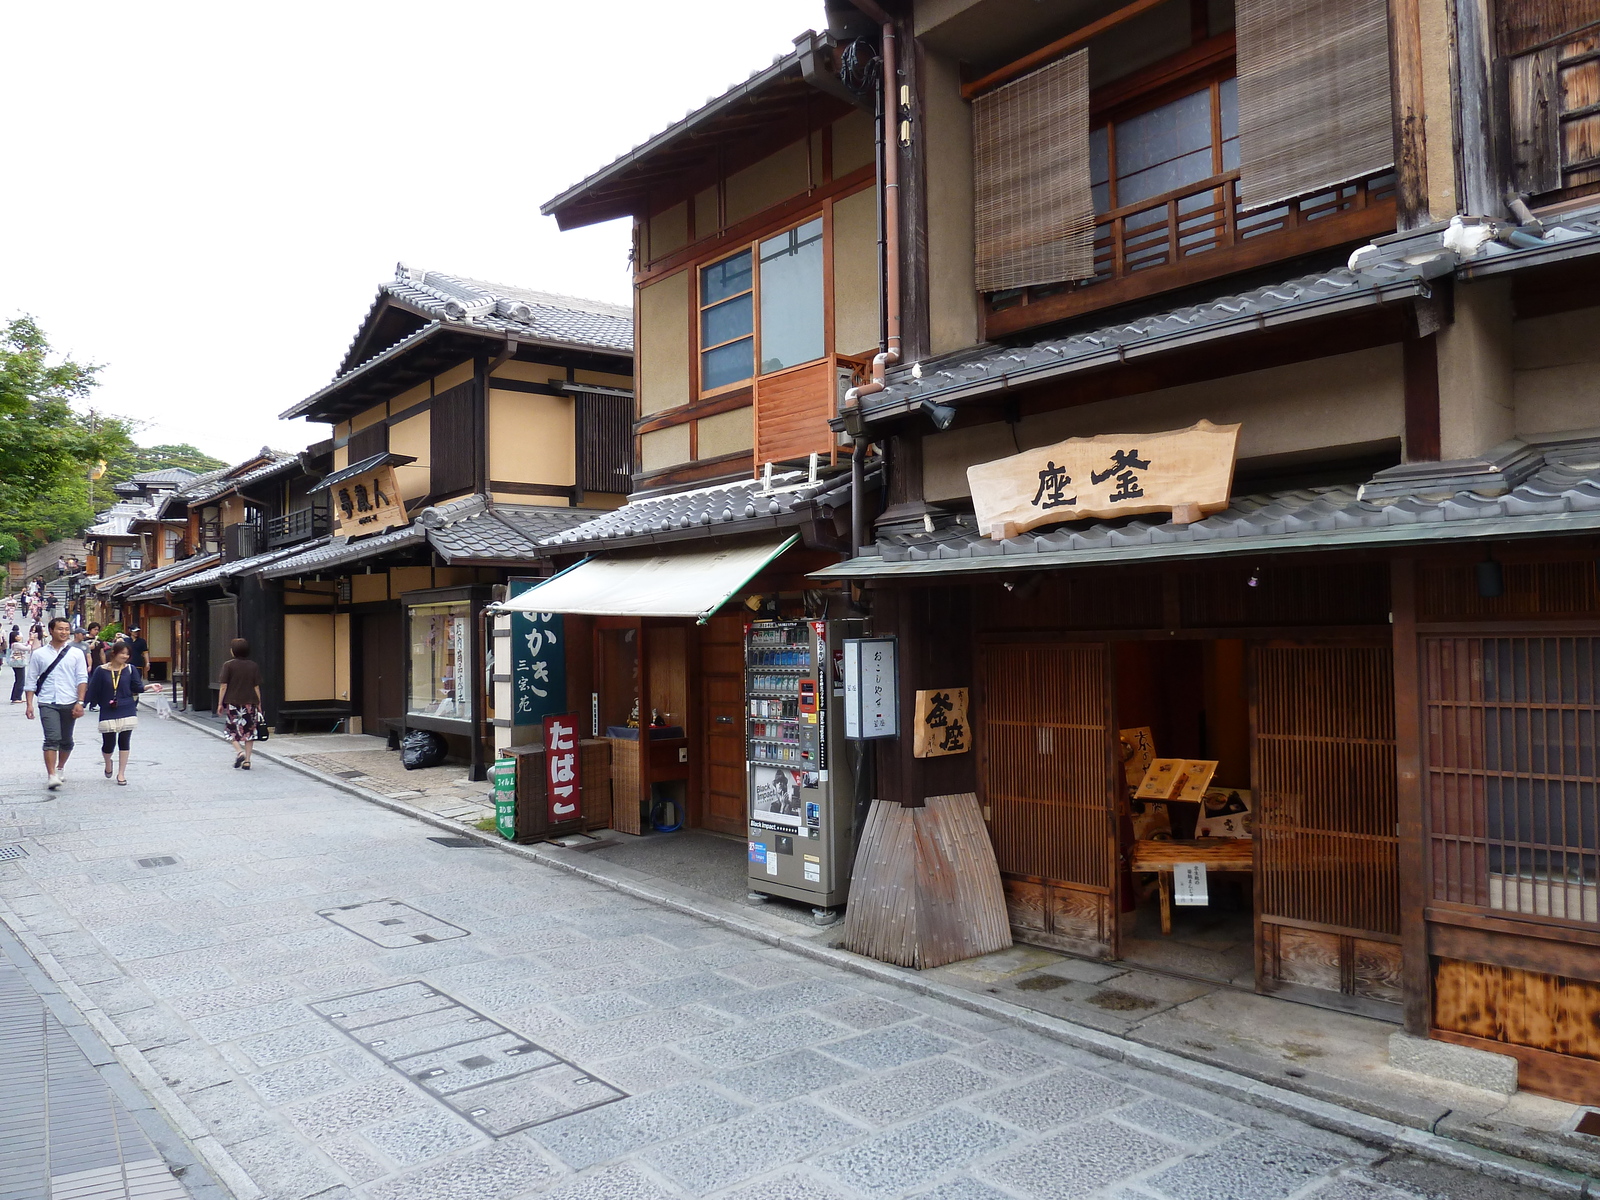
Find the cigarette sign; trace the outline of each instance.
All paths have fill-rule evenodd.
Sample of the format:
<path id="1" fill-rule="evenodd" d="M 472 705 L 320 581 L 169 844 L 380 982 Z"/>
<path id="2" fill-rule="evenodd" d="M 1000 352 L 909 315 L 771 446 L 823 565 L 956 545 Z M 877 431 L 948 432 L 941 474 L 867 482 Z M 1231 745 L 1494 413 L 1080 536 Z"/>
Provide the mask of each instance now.
<path id="1" fill-rule="evenodd" d="M 548 821 L 553 825 L 573 820 L 579 815 L 580 773 L 578 719 L 575 713 L 544 717 L 543 725 L 547 779 Z"/>

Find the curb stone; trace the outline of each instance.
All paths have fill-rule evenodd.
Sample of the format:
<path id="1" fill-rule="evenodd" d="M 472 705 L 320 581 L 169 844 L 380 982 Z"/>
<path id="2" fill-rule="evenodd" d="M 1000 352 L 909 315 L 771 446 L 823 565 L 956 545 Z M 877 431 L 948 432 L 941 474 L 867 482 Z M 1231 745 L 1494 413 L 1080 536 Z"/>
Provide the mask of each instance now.
<path id="1" fill-rule="evenodd" d="M 169 1166 L 182 1170 L 181 1180 L 195 1200 L 211 1200 L 225 1196 L 235 1200 L 260 1200 L 264 1195 L 216 1138 L 151 1066 L 102 1009 L 70 979 L 49 950 L 9 906 L 0 906 L 0 920 L 32 961 L 33 967 L 48 981 L 53 993 L 34 984 L 47 1006 L 84 1052 Z M 140 1105 L 128 1103 L 127 1085 L 117 1078 L 116 1068 L 165 1122 L 155 1125 L 140 1118 Z M 72 1010 L 64 1014 L 53 1000 L 65 1000 Z"/>
<path id="2" fill-rule="evenodd" d="M 1509 1155 L 1500 1149 L 1434 1133 L 1303 1094 L 1232 1071 L 959 988 L 793 933 L 794 925 L 770 926 L 724 902 L 622 867 L 605 874 L 572 854 L 540 845 L 522 845 L 366 789 L 273 751 L 256 749 L 256 755 L 357 798 L 533 862 L 556 869 L 834 967 L 935 998 L 1113 1061 L 1186 1082 L 1368 1144 L 1414 1155 L 1552 1195 L 1584 1200 L 1600 1196 L 1594 1177 L 1551 1164 Z M 170 718 L 224 741 L 223 731 L 174 711 Z"/>

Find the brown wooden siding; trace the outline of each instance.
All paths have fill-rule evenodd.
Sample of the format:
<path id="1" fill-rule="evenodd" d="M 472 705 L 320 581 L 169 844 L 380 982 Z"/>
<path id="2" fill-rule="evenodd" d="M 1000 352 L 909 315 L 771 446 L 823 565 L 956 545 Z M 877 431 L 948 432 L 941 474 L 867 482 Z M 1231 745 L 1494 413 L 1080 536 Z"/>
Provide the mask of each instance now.
<path id="1" fill-rule="evenodd" d="M 1504 593 L 1496 598 L 1479 596 L 1476 563 L 1422 565 L 1418 573 L 1418 619 L 1424 622 L 1481 619 L 1552 618 L 1600 615 L 1600 583 L 1594 558 L 1573 561 L 1505 562 L 1499 565 Z"/>
<path id="2" fill-rule="evenodd" d="M 430 411 L 430 444 L 431 494 L 438 496 L 448 496 L 472 490 L 478 486 L 482 436 L 476 382 L 468 381 L 437 395 Z"/>
<path id="3" fill-rule="evenodd" d="M 388 449 L 388 429 L 386 423 L 380 422 L 351 434 L 347 443 L 348 463 L 353 464 L 374 456 L 385 453 Z"/>
<path id="4" fill-rule="evenodd" d="M 830 358 L 757 380 L 755 391 L 755 462 L 761 463 L 803 458 L 814 452 L 828 457 L 834 446 L 833 433 L 826 422 L 835 414 L 834 363 Z"/>
<path id="5" fill-rule="evenodd" d="M 1350 563 L 1346 564 L 1290 564 L 1257 567 L 1246 565 L 1185 574 L 1180 577 L 1180 611 L 1182 624 L 1195 629 L 1258 625 L 1387 624 L 1390 605 L 1387 564 L 1378 563 Z"/>
<path id="6" fill-rule="evenodd" d="M 578 487 L 585 492 L 616 493 L 627 494 L 631 489 L 633 430 L 633 401 L 629 398 L 579 393 L 577 397 L 578 412 Z"/>

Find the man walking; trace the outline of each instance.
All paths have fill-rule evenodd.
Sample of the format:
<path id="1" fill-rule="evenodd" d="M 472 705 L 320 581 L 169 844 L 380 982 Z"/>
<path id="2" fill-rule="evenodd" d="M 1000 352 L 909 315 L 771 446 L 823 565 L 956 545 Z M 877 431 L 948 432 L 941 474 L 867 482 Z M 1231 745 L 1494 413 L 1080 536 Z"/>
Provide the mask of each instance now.
<path id="1" fill-rule="evenodd" d="M 43 755 L 48 777 L 47 789 L 57 791 L 63 782 L 61 774 L 73 748 L 74 723 L 84 712 L 83 702 L 88 683 L 87 656 L 71 642 L 71 627 L 66 618 L 58 617 L 49 622 L 50 643 L 30 654 L 25 677 L 26 718 L 35 718 L 35 699 L 44 735 Z"/>

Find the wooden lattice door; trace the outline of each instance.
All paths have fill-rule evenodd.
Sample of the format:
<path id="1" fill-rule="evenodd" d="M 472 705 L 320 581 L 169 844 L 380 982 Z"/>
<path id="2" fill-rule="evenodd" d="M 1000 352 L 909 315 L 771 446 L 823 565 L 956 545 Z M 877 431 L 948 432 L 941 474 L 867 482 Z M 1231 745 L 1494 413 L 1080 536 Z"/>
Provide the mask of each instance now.
<path id="1" fill-rule="evenodd" d="M 983 804 L 1005 888 L 1012 929 L 1019 939 L 1108 958 L 1116 955 L 1116 846 L 1112 785 L 1117 776 L 1106 647 L 1095 643 L 988 644 L 982 651 L 982 751 L 980 763 Z"/>
<path id="2" fill-rule="evenodd" d="M 1257 989 L 1339 1009 L 1398 1020 L 1401 1000 L 1396 766 L 1392 650 L 1387 646 L 1257 645 L 1252 652 L 1253 779 L 1256 801 Z"/>

